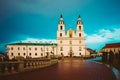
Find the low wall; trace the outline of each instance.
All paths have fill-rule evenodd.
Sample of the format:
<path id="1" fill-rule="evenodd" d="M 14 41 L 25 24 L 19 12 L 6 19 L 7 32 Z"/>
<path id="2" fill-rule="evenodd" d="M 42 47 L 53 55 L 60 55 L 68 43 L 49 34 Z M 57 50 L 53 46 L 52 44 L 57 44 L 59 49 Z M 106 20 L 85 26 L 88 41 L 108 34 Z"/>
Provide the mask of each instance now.
<path id="1" fill-rule="evenodd" d="M 25 59 L 27 60 L 19 61 L 8 61 L 0 62 L 0 76 L 4 75 L 8 75 L 22 72 L 30 70 L 34 70 L 35 69 L 47 67 L 55 64 L 58 62 L 58 59 L 43 59 L 45 60 L 41 59 Z"/>
<path id="2" fill-rule="evenodd" d="M 38 59 L 26 59 L 28 60 L 24 60 L 24 70 L 30 70 L 39 68 L 43 68 L 49 66 L 50 66 L 57 63 L 59 61 L 56 59 L 44 59 L 46 60 Z"/>

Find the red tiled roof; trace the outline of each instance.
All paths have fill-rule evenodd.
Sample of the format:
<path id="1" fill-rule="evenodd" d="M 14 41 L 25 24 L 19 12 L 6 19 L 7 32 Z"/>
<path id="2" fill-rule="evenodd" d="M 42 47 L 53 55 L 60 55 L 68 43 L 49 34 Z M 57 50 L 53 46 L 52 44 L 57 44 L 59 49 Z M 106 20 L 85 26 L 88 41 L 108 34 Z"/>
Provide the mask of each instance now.
<path id="1" fill-rule="evenodd" d="M 115 48 L 120 47 L 120 43 L 114 43 L 110 44 L 106 44 L 104 48 Z"/>

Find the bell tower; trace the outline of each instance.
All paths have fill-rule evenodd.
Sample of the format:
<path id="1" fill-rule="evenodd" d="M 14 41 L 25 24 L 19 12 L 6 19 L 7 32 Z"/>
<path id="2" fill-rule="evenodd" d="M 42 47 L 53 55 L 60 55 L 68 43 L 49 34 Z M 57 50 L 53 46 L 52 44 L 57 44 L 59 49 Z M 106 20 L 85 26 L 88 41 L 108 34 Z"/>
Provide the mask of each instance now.
<path id="1" fill-rule="evenodd" d="M 61 13 L 60 18 L 58 25 L 57 37 L 60 38 L 61 37 L 65 37 L 65 26 L 64 21 Z"/>
<path id="2" fill-rule="evenodd" d="M 84 34 L 83 25 L 80 15 L 78 17 L 76 28 L 76 36 L 82 38 L 84 38 Z"/>
<path id="3" fill-rule="evenodd" d="M 57 43 L 57 53 L 62 56 L 67 56 L 68 58 L 68 56 L 72 57 L 74 56 L 81 57 L 79 56 L 84 55 L 85 57 L 86 53 L 85 52 L 86 48 L 84 36 L 83 24 L 81 18 L 79 14 L 76 25 L 76 29 L 75 31 L 71 28 L 68 30 L 65 29 L 65 24 L 63 18 L 63 17 L 61 14 L 60 17 L 58 24 L 57 35 L 57 41 L 56 39 Z"/>
<path id="4" fill-rule="evenodd" d="M 82 23 L 80 15 L 78 16 L 77 25 L 77 29 L 75 30 L 83 30 L 83 23 Z"/>

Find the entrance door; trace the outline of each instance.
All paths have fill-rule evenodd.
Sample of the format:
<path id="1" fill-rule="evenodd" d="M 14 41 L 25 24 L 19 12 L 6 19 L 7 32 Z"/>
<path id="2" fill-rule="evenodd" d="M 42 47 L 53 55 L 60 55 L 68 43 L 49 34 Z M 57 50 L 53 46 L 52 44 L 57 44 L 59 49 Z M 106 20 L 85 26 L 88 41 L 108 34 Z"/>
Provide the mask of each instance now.
<path id="1" fill-rule="evenodd" d="M 73 57 L 73 52 L 74 51 L 70 50 L 70 55 L 69 53 L 70 57 Z"/>
<path id="2" fill-rule="evenodd" d="M 71 58 L 73 56 L 71 52 L 70 55 Z"/>
<path id="3" fill-rule="evenodd" d="M 70 49 L 69 54 L 70 57 L 73 57 L 73 53 L 72 49 Z"/>

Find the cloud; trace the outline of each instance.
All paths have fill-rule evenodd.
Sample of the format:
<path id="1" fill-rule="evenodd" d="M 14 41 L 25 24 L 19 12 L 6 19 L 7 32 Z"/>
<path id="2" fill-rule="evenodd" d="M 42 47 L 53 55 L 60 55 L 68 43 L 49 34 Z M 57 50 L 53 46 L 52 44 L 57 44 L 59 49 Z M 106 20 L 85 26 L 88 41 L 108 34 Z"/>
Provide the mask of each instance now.
<path id="1" fill-rule="evenodd" d="M 42 38 L 44 39 L 32 38 L 27 38 L 23 40 L 18 41 L 20 40 L 16 41 L 15 41 L 4 43 L 0 43 L 0 52 L 4 52 L 5 54 L 6 50 L 6 45 L 12 43 L 20 43 L 18 42 L 27 43 L 56 43 L 56 39 L 46 39 Z"/>
<path id="2" fill-rule="evenodd" d="M 99 32 L 91 35 L 89 35 L 87 33 L 86 38 L 86 43 L 99 43 L 106 42 L 115 41 L 119 41 L 120 39 L 120 28 L 115 28 L 111 30 L 107 29 L 101 29 L 98 31 Z"/>
<path id="3" fill-rule="evenodd" d="M 86 41 L 87 47 L 94 49 L 98 49 L 99 50 L 107 43 L 114 43 L 112 42 L 116 43 L 114 42 L 120 42 L 120 28 L 114 28 L 112 29 L 102 29 L 98 30 L 98 32 L 94 34 L 88 35 L 90 34 L 85 34 L 86 36 Z"/>
<path id="4" fill-rule="evenodd" d="M 49 42 L 47 43 L 53 42 L 51 43 L 56 43 L 56 40 L 54 39 L 43 39 L 31 38 L 27 38 L 26 40 L 22 40 L 20 41 L 25 42 L 38 43 L 42 43 Z"/>

